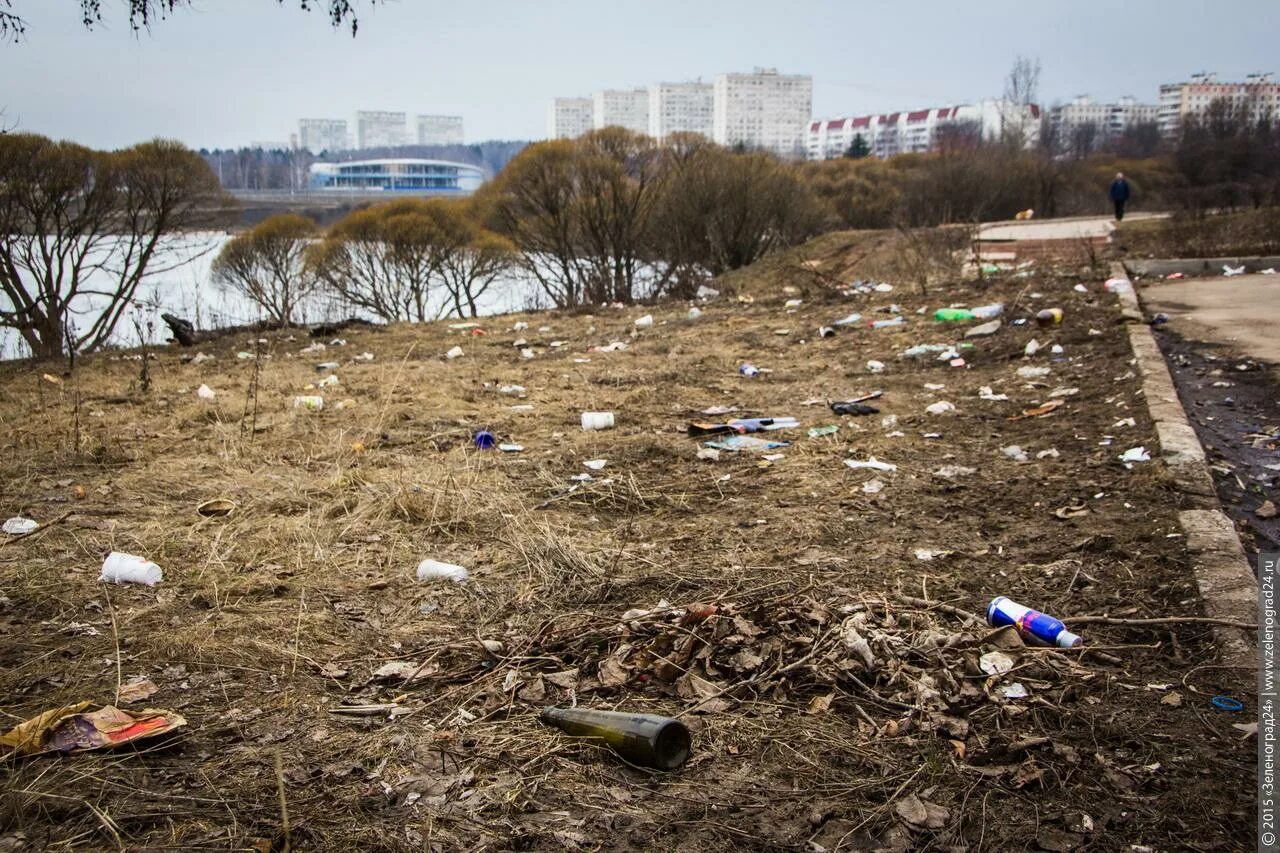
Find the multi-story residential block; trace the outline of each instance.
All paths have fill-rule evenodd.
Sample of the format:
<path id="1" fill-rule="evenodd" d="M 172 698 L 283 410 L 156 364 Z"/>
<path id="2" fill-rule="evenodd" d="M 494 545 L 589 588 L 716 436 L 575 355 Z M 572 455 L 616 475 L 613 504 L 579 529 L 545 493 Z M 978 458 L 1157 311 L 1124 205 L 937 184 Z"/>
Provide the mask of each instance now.
<path id="1" fill-rule="evenodd" d="M 300 119 L 298 136 L 300 147 L 316 154 L 328 151 L 334 152 L 348 149 L 350 145 L 346 121 L 337 119 Z"/>
<path id="2" fill-rule="evenodd" d="M 812 114 L 812 77 L 805 75 L 781 75 L 774 69 L 757 68 L 751 73 L 718 74 L 714 81 L 713 137 L 716 142 L 729 147 L 742 146 L 751 149 L 767 150 L 785 158 L 796 158 L 805 156 L 807 126 Z"/>
<path id="3" fill-rule="evenodd" d="M 649 130 L 649 92 L 644 88 L 624 90 L 604 90 L 593 93 L 593 129 L 616 126 L 624 128 L 640 134 L 647 134 Z"/>
<path id="4" fill-rule="evenodd" d="M 357 131 L 357 148 L 362 149 L 402 146 L 406 143 L 407 132 L 406 113 L 402 112 L 374 111 L 358 111 L 356 115 Z"/>
<path id="5" fill-rule="evenodd" d="M 593 102 L 592 98 L 571 97 L 567 98 L 555 98 L 550 105 L 548 115 L 548 139 L 571 139 L 576 138 L 590 131 L 593 126 Z"/>
<path id="6" fill-rule="evenodd" d="M 685 82 L 681 83 L 659 83 L 648 86 L 648 135 L 661 142 L 674 133 L 696 133 L 711 139 L 713 135 L 714 97 L 714 86 L 700 82 Z"/>
<path id="7" fill-rule="evenodd" d="M 1220 82 L 1215 73 L 1202 72 L 1191 76 L 1189 81 L 1161 85 L 1160 90 L 1157 120 L 1162 135 L 1174 136 L 1189 118 L 1202 118 L 1216 101 L 1224 101 L 1233 113 L 1255 117 L 1280 115 L 1280 83 L 1273 82 L 1271 73 L 1247 75 L 1245 81 L 1232 83 Z"/>
<path id="8" fill-rule="evenodd" d="M 417 144 L 422 145 L 462 145 L 464 140 L 463 125 L 463 116 L 433 115 L 417 115 Z"/>
<path id="9" fill-rule="evenodd" d="M 988 100 L 974 104 L 812 121 L 808 123 L 806 157 L 815 160 L 837 158 L 848 152 L 857 137 L 861 137 L 869 155 L 883 158 L 908 153 L 923 153 L 935 150 L 945 130 L 967 127 L 983 139 L 998 139 L 1012 133 L 1020 134 L 1024 145 L 1031 147 L 1038 143 L 1040 111 L 1038 105 L 1020 105 L 1002 101 Z"/>
<path id="10" fill-rule="evenodd" d="M 1073 138 L 1083 129 L 1093 128 L 1098 142 L 1115 139 L 1123 134 L 1127 129 L 1143 123 L 1151 123 L 1157 120 L 1158 108 L 1157 104 L 1141 104 L 1132 97 L 1124 97 L 1113 103 L 1098 103 L 1084 94 L 1075 98 L 1069 103 L 1053 107 L 1048 114 L 1054 138 L 1062 145 L 1070 145 Z"/>

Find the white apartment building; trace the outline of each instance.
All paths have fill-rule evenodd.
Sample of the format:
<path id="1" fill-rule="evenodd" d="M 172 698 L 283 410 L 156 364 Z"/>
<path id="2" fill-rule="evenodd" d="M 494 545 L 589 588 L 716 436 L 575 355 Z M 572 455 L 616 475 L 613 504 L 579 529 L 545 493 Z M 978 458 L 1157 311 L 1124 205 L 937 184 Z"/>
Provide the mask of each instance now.
<path id="1" fill-rule="evenodd" d="M 346 120 L 333 119 L 300 119 L 298 137 L 300 147 L 316 154 L 328 151 L 332 152 L 344 150 L 350 147 Z"/>
<path id="2" fill-rule="evenodd" d="M 1127 96 L 1111 103 L 1099 103 L 1084 94 L 1073 99 L 1070 103 L 1053 107 L 1048 115 L 1057 140 L 1068 141 L 1077 128 L 1090 125 L 1097 127 L 1099 139 L 1113 139 L 1121 135 L 1130 127 L 1143 123 L 1156 122 L 1158 113 L 1158 105 L 1138 103 L 1133 97 Z"/>
<path id="3" fill-rule="evenodd" d="M 406 112 L 370 111 L 358 111 L 356 115 L 357 133 L 357 148 L 362 149 L 401 146 L 407 143 L 407 125 Z"/>
<path id="4" fill-rule="evenodd" d="M 714 103 L 714 86 L 700 82 L 685 82 L 681 83 L 659 83 L 648 86 L 648 135 L 661 143 L 673 133 L 697 133 L 711 140 L 713 135 Z"/>
<path id="5" fill-rule="evenodd" d="M 422 145 L 462 145 L 464 140 L 462 116 L 436 115 L 417 115 L 417 144 Z"/>
<path id="6" fill-rule="evenodd" d="M 1161 133 L 1166 136 L 1174 136 L 1187 118 L 1204 116 L 1213 102 L 1226 99 L 1232 106 L 1234 112 L 1248 110 L 1253 115 L 1280 116 L 1280 83 L 1273 82 L 1271 73 L 1247 75 L 1244 82 L 1226 83 L 1218 81 L 1216 73 L 1202 72 L 1191 76 L 1189 81 L 1161 85 L 1160 90 L 1157 119 Z"/>
<path id="7" fill-rule="evenodd" d="M 593 126 L 593 98 L 571 98 L 555 98 L 550 105 L 548 115 L 548 139 L 571 139 L 576 138 L 590 131 Z"/>
<path id="8" fill-rule="evenodd" d="M 624 90 L 604 90 L 593 93 L 593 129 L 600 129 L 613 126 L 621 127 L 639 134 L 649 134 L 649 91 L 645 88 Z"/>
<path id="9" fill-rule="evenodd" d="M 1020 105 L 989 99 L 973 104 L 871 115 L 814 120 L 808 123 L 805 153 L 810 160 L 834 159 L 845 155 L 858 135 L 862 137 L 870 155 L 882 158 L 909 153 L 925 153 L 936 149 L 940 131 L 949 127 L 971 126 L 983 139 L 994 140 L 1003 137 L 1006 130 L 1021 130 L 1026 148 L 1038 144 L 1040 111 L 1038 105 Z"/>
<path id="10" fill-rule="evenodd" d="M 717 75 L 714 81 L 713 138 L 718 144 L 766 150 L 786 159 L 804 157 L 806 148 L 806 130 L 812 114 L 812 77 L 805 75 L 781 75 L 774 69 L 757 68 L 751 73 L 733 73 Z"/>

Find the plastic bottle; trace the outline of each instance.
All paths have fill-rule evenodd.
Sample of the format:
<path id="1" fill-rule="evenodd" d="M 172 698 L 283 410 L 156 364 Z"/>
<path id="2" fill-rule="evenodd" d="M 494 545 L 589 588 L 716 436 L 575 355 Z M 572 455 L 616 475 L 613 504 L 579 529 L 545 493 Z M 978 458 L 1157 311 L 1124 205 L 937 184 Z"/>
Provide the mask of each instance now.
<path id="1" fill-rule="evenodd" d="M 152 586 L 160 582 L 163 576 L 162 571 L 158 565 L 141 557 L 121 552 L 111 552 L 104 561 L 98 581 L 116 583 L 136 583 Z"/>
<path id="2" fill-rule="evenodd" d="M 1063 648 L 1073 648 L 1081 645 L 1084 641 L 1081 637 L 1067 630 L 1060 620 L 1021 605 L 1004 596 L 994 598 L 987 609 L 987 620 L 990 626 L 996 628 L 1012 624 L 1024 639 L 1037 645 L 1056 646 Z"/>
<path id="3" fill-rule="evenodd" d="M 634 714 L 577 708 L 571 709 L 548 707 L 543 710 L 541 718 L 544 723 L 555 726 L 570 735 L 590 738 L 609 746 L 619 755 L 633 764 L 667 770 L 677 769 L 689 758 L 691 750 L 691 736 L 686 726 L 678 720 L 649 714 Z"/>
<path id="4" fill-rule="evenodd" d="M 902 316 L 897 316 L 891 319 L 873 321 L 870 325 L 872 329 L 881 329 L 904 325 L 906 319 Z"/>
<path id="5" fill-rule="evenodd" d="M 987 320 L 993 319 L 1003 314 L 1004 308 L 1003 303 L 995 303 L 987 305 L 981 306 L 970 309 L 974 317 L 978 319 Z"/>
<path id="6" fill-rule="evenodd" d="M 945 308 L 941 308 L 934 312 L 934 320 L 941 322 L 957 322 L 975 319 L 976 316 L 974 312 L 967 309 Z"/>
<path id="7" fill-rule="evenodd" d="M 609 429 L 614 427 L 615 423 L 614 413 L 610 412 L 583 412 L 581 415 L 581 426 L 583 430 L 588 431 Z"/>
<path id="8" fill-rule="evenodd" d="M 757 367 L 749 363 L 745 363 L 738 368 L 740 374 L 746 377 L 754 377 L 758 375 L 760 371 Z"/>

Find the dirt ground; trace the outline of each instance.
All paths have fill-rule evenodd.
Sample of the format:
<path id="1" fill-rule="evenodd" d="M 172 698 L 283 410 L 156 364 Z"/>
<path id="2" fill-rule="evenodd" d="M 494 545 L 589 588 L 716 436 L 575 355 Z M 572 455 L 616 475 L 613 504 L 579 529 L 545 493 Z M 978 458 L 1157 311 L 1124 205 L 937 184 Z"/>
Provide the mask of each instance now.
<path id="1" fill-rule="evenodd" d="M 34 517 L 43 529 L 0 545 L 0 708 L 8 725 L 73 700 L 112 703 L 119 685 L 145 675 L 160 689 L 141 705 L 177 710 L 189 723 L 171 739 L 111 753 L 7 759 L 0 805 L 0 849 L 356 849 L 1235 850 L 1253 847 L 1255 742 L 1235 726 L 1256 720 L 1251 675 L 1218 668 L 1204 624 L 1131 627 L 1070 619 L 1090 615 L 1138 618 L 1200 613 L 1171 481 L 1158 461 L 1121 464 L 1124 450 L 1157 447 L 1114 299 L 1095 281 L 1039 274 L 956 285 L 923 296 L 902 282 L 892 292 L 842 293 L 851 261 L 825 242 L 809 267 L 796 255 L 732 277 L 694 320 L 683 305 L 487 318 L 484 337 L 439 325 L 349 330 L 345 344 L 303 354 L 305 336 L 266 335 L 259 360 L 243 336 L 201 347 L 216 359 L 192 365 L 189 351 L 160 350 L 142 391 L 139 362 L 116 354 L 86 358 L 64 379 L 53 365 L 0 366 L 0 514 Z M 574 704 L 681 716 L 694 732 L 693 758 L 681 770 L 653 774 L 538 723 L 542 706 Z M 685 428 L 707 406 L 800 419 L 773 461 L 748 453 L 701 460 Z M 999 594 L 1065 618 L 1087 640 L 1083 652 L 1023 648 L 971 617 Z M 1006 302 L 1005 326 L 961 351 L 965 364 L 900 355 L 912 344 L 961 342 L 964 327 L 933 322 L 937 306 Z M 102 555 L 112 549 L 148 556 L 166 572 L 157 587 L 98 583 Z M 884 331 L 850 326 L 825 339 L 814 330 L 855 310 L 873 320 L 897 302 L 907 323 Z M 417 582 L 414 567 L 428 556 L 468 567 L 469 583 Z M 834 417 L 824 402 L 879 391 L 879 415 Z M 1066 313 L 1056 330 L 1007 323 L 1053 305 Z M 615 411 L 616 429 L 582 432 L 581 411 Z M 229 517 L 201 518 L 195 506 L 220 495 L 238 504 Z M 475 450 L 471 436 L 485 428 L 522 453 Z M 324 361 L 338 361 L 339 386 L 308 392 Z M 1225 692 L 1246 703 L 1242 713 L 1217 711 L 1208 700 Z M 321 412 L 292 407 L 305 392 L 325 395 Z M 897 465 L 890 473 L 845 466 L 871 457 Z M 333 711 L 373 703 L 388 706 L 370 717 Z M 837 434 L 810 438 L 807 429 L 831 424 Z M 770 372 L 740 376 L 745 361 Z M 589 352 L 617 340 L 625 351 Z"/>

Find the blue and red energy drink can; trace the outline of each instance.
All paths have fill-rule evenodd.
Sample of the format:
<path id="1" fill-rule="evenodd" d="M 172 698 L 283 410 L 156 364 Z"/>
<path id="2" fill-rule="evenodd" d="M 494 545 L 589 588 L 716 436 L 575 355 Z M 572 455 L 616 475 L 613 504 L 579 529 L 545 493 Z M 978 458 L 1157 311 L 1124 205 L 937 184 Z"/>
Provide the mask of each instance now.
<path id="1" fill-rule="evenodd" d="M 990 604 L 987 611 L 987 621 L 991 627 L 997 628 L 1010 625 L 1014 626 L 1025 640 L 1038 645 L 1072 648 L 1079 646 L 1083 641 L 1081 637 L 1067 630 L 1060 620 L 1021 605 L 1003 596 L 994 599 Z"/>

